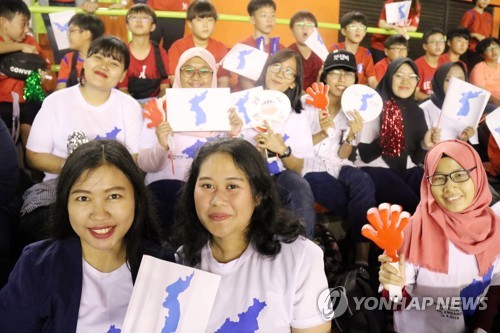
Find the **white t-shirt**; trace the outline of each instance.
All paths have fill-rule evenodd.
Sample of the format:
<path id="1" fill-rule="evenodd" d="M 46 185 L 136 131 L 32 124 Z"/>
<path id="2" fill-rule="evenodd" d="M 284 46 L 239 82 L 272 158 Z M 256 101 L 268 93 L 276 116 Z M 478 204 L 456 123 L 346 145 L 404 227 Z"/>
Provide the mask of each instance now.
<path id="1" fill-rule="evenodd" d="M 89 140 L 100 139 L 115 139 L 125 144 L 131 154 L 137 154 L 139 149 L 140 136 L 143 120 L 140 106 L 132 97 L 113 88 L 109 98 L 103 105 L 93 106 L 86 102 L 79 89 L 80 85 L 71 87 L 54 92 L 45 99 L 33 123 L 26 148 L 34 152 L 52 154 L 64 158 L 68 156 L 67 144 L 68 136 L 74 132 L 79 131 L 83 132 Z M 44 180 L 56 179 L 58 175 L 46 173 Z"/>
<path id="2" fill-rule="evenodd" d="M 100 332 L 103 333 L 117 333 L 122 327 L 125 316 L 132 292 L 133 287 L 132 276 L 130 271 L 125 263 L 113 272 L 105 273 L 98 271 L 82 259 L 83 265 L 83 272 L 82 291 L 76 333 Z"/>
<path id="3" fill-rule="evenodd" d="M 282 332 L 290 332 L 290 327 L 299 328 L 305 328 L 317 326 L 325 322 L 317 305 L 317 300 L 320 293 L 328 287 L 323 264 L 323 251 L 315 244 L 304 237 L 300 237 L 291 244 L 283 243 L 279 254 L 273 259 L 260 255 L 250 244 L 239 258 L 228 263 L 223 264 L 216 261 L 213 257 L 208 243 L 202 250 L 200 269 L 217 274 L 222 277 L 207 329 L 208 332 L 237 332 L 248 331 L 277 333 Z"/>
<path id="4" fill-rule="evenodd" d="M 303 175 L 310 172 L 327 172 L 335 178 L 338 178 L 342 166 L 353 166 L 353 163 L 346 158 L 340 158 L 338 152 L 349 131 L 348 120 L 343 111 L 339 110 L 333 120 L 334 126 L 329 130 L 328 137 L 324 139 L 313 147 L 314 153 L 314 157 L 305 159 L 302 171 Z M 308 104 L 304 103 L 304 112 L 308 120 L 309 127 L 312 134 L 318 133 L 322 130 L 319 121 L 319 114 L 321 110 Z M 309 95 L 305 95 L 304 99 Z"/>
<path id="5" fill-rule="evenodd" d="M 449 242 L 449 255 L 448 274 L 434 272 L 422 267 L 419 267 L 407 262 L 405 263 L 406 289 L 411 296 L 419 298 L 425 296 L 434 297 L 434 304 L 438 303 L 436 297 L 454 297 L 485 296 L 489 285 L 500 285 L 500 259 L 495 260 L 490 270 L 484 276 L 480 276 L 475 256 L 466 254 L 454 246 L 452 242 Z M 436 332 L 465 332 L 464 318 L 461 307 L 450 309 L 438 309 L 435 305 L 428 306 L 423 310 L 417 310 L 416 305 L 409 309 L 394 312 L 394 325 L 396 332 L 412 332 L 419 333 L 424 332 L 429 333 Z M 466 300 L 472 302 L 474 298 Z M 420 305 L 424 302 L 419 300 Z"/>

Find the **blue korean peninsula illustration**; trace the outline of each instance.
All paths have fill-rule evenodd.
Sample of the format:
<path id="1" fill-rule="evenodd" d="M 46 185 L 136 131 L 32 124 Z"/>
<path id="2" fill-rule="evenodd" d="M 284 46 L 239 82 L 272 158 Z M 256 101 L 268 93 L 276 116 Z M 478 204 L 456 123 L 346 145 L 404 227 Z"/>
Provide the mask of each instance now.
<path id="1" fill-rule="evenodd" d="M 460 95 L 462 95 L 461 99 L 458 101 L 462 104 L 460 104 L 460 108 L 457 114 L 459 116 L 466 116 L 469 114 L 470 110 L 470 99 L 476 98 L 480 95 L 481 95 L 482 91 L 473 92 L 471 91 L 466 91 L 468 92 L 464 92 Z"/>
<path id="2" fill-rule="evenodd" d="M 165 290 L 167 292 L 167 296 L 163 304 L 163 308 L 168 309 L 168 316 L 165 317 L 165 324 L 161 332 L 166 333 L 176 332 L 179 323 L 180 317 L 180 308 L 179 295 L 188 289 L 190 285 L 192 279 L 194 275 L 194 270 L 191 275 L 186 276 L 185 281 L 180 278 L 175 282 L 167 286 Z"/>
<path id="3" fill-rule="evenodd" d="M 230 318 L 226 318 L 225 322 L 223 324 L 215 333 L 233 333 L 242 332 L 249 333 L 257 331 L 259 328 L 257 319 L 260 313 L 266 306 L 266 302 L 262 302 L 255 298 L 254 297 L 253 302 L 247 310 L 243 312 L 238 314 L 238 321 L 231 321 Z"/>
<path id="4" fill-rule="evenodd" d="M 190 110 L 194 112 L 195 112 L 195 123 L 197 126 L 201 124 L 206 123 L 206 115 L 202 108 L 200 107 L 200 103 L 205 100 L 208 93 L 208 90 L 204 90 L 206 91 L 204 92 L 199 95 L 195 95 L 189 102 L 191 106 Z"/>

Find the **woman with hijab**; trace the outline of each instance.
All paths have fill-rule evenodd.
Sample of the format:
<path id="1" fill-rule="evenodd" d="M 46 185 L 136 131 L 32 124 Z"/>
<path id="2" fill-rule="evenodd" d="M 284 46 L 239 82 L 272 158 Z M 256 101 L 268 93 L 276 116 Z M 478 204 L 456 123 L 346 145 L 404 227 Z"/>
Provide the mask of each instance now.
<path id="1" fill-rule="evenodd" d="M 495 214 L 489 206 L 492 196 L 488 186 L 487 176 L 480 158 L 474 149 L 466 143 L 458 140 L 449 140 L 436 144 L 427 154 L 424 165 L 425 176 L 421 183 L 421 201 L 404 232 L 404 244 L 401 250 L 399 271 L 386 263 L 391 261 L 390 257 L 382 255 L 378 258 L 382 263 L 378 279 L 386 290 L 388 284 L 403 286 L 403 295 L 407 302 L 409 296 L 415 298 L 420 302 L 426 297 L 427 307 L 410 307 L 394 313 L 395 331 L 400 332 L 465 332 L 470 320 L 476 311 L 476 306 L 484 311 L 484 300 L 480 301 L 479 297 L 484 295 L 490 286 L 497 286 L 500 282 L 500 263 L 498 257 L 500 253 L 500 217 Z M 445 307 L 437 302 L 449 300 Z"/>
<path id="2" fill-rule="evenodd" d="M 432 80 L 433 94 L 430 99 L 420 104 L 420 107 L 424 112 L 426 123 L 429 128 L 436 127 L 440 122 L 442 108 L 447 91 L 448 91 L 449 83 L 452 77 L 465 81 L 468 80 L 466 67 L 463 62 L 457 61 L 459 62 L 449 62 L 442 65 L 438 68 Z M 458 136 L 450 130 L 445 128 L 440 130 L 441 140 L 458 139 L 465 141 L 469 140 L 475 133 L 475 129 L 468 125 Z"/>
<path id="3" fill-rule="evenodd" d="M 439 142 L 439 131 L 427 127 L 423 113 L 414 100 L 414 94 L 419 81 L 418 68 L 410 58 L 400 58 L 391 62 L 386 73 L 378 85 L 376 89 L 383 99 L 384 103 L 380 118 L 365 125 L 361 132 L 360 142 L 358 146 L 359 152 L 357 166 L 370 175 L 374 183 L 376 191 L 376 199 L 379 203 L 388 202 L 399 204 L 406 210 L 413 213 L 419 201 L 419 186 L 424 170 L 418 165 L 423 162 L 426 152 L 434 143 Z M 395 186 L 387 186 L 391 183 Z"/>
<path id="4" fill-rule="evenodd" d="M 232 130 L 228 133 L 218 132 L 186 132 L 174 134 L 167 120 L 161 122 L 155 129 L 148 126 L 150 120 L 145 118 L 142 134 L 138 162 L 141 169 L 147 172 L 146 183 L 153 192 L 156 204 L 163 226 L 168 227 L 173 222 L 174 208 L 178 192 L 183 184 L 197 150 L 207 142 L 217 137 L 224 136 L 233 136 L 239 133 L 243 123 L 233 108 L 227 111 Z M 187 50 L 180 57 L 175 72 L 175 79 L 173 83 L 173 88 L 217 88 L 217 69 L 215 60 L 212 54 L 204 48 L 195 47 Z M 174 145 L 173 149 L 170 149 L 167 138 L 170 134 Z M 167 109 L 176 106 L 170 105 Z"/>

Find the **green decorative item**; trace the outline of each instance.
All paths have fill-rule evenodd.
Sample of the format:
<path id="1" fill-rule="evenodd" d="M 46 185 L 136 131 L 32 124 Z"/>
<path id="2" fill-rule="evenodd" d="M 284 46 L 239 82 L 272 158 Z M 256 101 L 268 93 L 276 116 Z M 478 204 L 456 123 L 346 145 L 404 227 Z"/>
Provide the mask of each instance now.
<path id="1" fill-rule="evenodd" d="M 25 82 L 24 92 L 23 96 L 26 101 L 34 101 L 41 102 L 45 99 L 46 95 L 43 90 L 41 82 L 42 82 L 40 73 L 33 71 L 28 77 Z"/>

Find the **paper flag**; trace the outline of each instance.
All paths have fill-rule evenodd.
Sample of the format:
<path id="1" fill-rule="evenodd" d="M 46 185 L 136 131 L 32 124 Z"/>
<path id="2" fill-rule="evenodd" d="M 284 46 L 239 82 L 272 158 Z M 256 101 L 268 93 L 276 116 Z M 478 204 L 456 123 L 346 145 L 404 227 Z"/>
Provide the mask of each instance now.
<path id="1" fill-rule="evenodd" d="M 329 53 L 327 47 L 326 47 L 322 38 L 317 29 L 315 28 L 313 33 L 306 39 L 305 44 L 319 57 L 324 61 Z"/>
<path id="2" fill-rule="evenodd" d="M 261 86 L 241 91 L 231 94 L 231 103 L 233 107 L 235 107 L 236 111 L 241 119 L 242 119 L 244 123 L 243 128 L 251 128 L 259 124 L 254 123 L 250 117 L 250 105 L 251 101 L 257 98 L 262 93 L 263 89 Z"/>
<path id="3" fill-rule="evenodd" d="M 230 71 L 255 81 L 259 78 L 267 60 L 268 54 L 256 48 L 243 44 L 237 43 L 228 53 L 223 60 L 223 68 Z"/>
<path id="4" fill-rule="evenodd" d="M 185 266 L 169 262 L 145 255 L 143 257 L 123 324 L 122 333 L 149 332 L 206 332 L 209 318 L 217 292 L 221 277 L 217 275 Z"/>
<path id="5" fill-rule="evenodd" d="M 468 126 L 476 128 L 478 123 L 491 94 L 487 91 L 462 80 L 452 77 L 449 86 L 443 105 L 439 121 L 437 127 L 441 128 L 441 140 L 452 139 L 457 139 L 462 131 Z M 470 139 L 471 143 L 476 143 L 477 135 L 475 139 Z"/>
<path id="6" fill-rule="evenodd" d="M 62 12 L 50 13 L 49 16 L 55 39 L 59 50 L 69 49 L 69 38 L 68 40 L 69 23 L 70 19 L 74 16 L 76 12 L 72 10 L 73 11 L 66 11 Z"/>
<path id="7" fill-rule="evenodd" d="M 229 120 L 228 113 L 231 103 L 230 92 L 229 88 L 173 88 L 167 90 L 166 96 L 168 108 L 167 111 L 167 119 L 174 132 L 195 131 L 229 131 L 231 127 Z"/>
<path id="8" fill-rule="evenodd" d="M 500 146 L 500 107 L 498 107 L 486 117 L 486 123 L 498 146 Z"/>
<path id="9" fill-rule="evenodd" d="M 401 22 L 403 22 L 408 19 L 411 6 L 411 1 L 400 1 L 398 2 L 389 3 L 385 5 L 386 17 L 386 22 L 390 24 Z"/>

